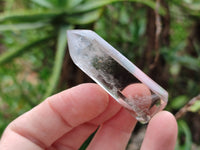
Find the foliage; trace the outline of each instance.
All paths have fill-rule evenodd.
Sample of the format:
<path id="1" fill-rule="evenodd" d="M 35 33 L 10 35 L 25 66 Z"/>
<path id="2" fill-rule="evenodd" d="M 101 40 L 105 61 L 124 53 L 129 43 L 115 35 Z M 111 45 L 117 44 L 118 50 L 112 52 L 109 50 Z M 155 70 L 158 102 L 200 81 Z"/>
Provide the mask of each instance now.
<path id="1" fill-rule="evenodd" d="M 184 95 L 180 95 L 180 96 L 175 97 L 170 104 L 170 108 L 175 110 L 179 110 L 181 108 L 187 103 L 188 99 L 188 97 Z"/>
<path id="2" fill-rule="evenodd" d="M 0 16 L 0 34 L 1 38 L 0 53 L 0 120 L 5 120 L 0 122 L 0 134 L 7 124 L 17 116 L 32 108 L 45 98 L 62 89 L 58 86 L 63 69 L 71 71 L 70 69 L 63 65 L 67 54 L 66 48 L 67 40 L 65 34 L 67 29 L 86 28 L 93 29 L 101 36 L 112 45 L 147 73 L 151 72 L 150 65 L 144 66 L 146 51 L 148 41 L 147 32 L 147 13 L 149 9 L 156 9 L 156 3 L 152 0 L 118 0 L 58 0 L 8 0 L 4 2 L 4 10 Z M 199 76 L 200 68 L 200 41 L 198 29 L 198 23 L 200 19 L 199 3 L 198 0 L 187 0 L 181 1 L 177 0 L 167 1 L 169 6 L 170 24 L 170 45 L 164 45 L 161 44 L 159 48 L 161 61 L 157 65 L 163 67 L 160 72 L 156 72 L 155 76 L 164 74 L 166 78 L 158 79 L 162 83 L 168 83 L 162 85 L 167 89 L 170 95 L 167 109 L 174 113 L 180 109 L 193 97 L 200 93 L 200 80 Z M 181 120 L 178 122 L 179 128 L 179 137 L 176 149 L 186 149 L 191 147 L 192 142 L 192 134 L 186 121 Z M 199 111 L 199 100 L 190 109 L 195 113 Z M 160 7 L 159 12 L 161 16 L 165 16 L 167 12 L 164 8 Z M 65 88 L 70 86 L 67 81 L 63 83 Z M 152 49 L 152 55 L 156 52 Z"/>
<path id="3" fill-rule="evenodd" d="M 190 107 L 190 111 L 193 112 L 200 112 L 200 99 L 199 99 Z"/>
<path id="4" fill-rule="evenodd" d="M 192 143 L 192 138 L 190 130 L 186 122 L 182 120 L 179 120 L 178 122 L 179 130 L 178 139 L 175 150 L 187 150 L 191 149 Z"/>

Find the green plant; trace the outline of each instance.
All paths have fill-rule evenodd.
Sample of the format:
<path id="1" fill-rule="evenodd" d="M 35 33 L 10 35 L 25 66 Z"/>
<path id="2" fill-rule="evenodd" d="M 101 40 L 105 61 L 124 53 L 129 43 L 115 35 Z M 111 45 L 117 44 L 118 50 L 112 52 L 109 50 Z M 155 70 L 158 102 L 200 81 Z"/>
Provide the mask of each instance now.
<path id="1" fill-rule="evenodd" d="M 66 47 L 66 42 L 67 40 L 65 36 L 65 31 L 71 29 L 75 28 L 79 25 L 81 29 L 88 26 L 84 26 L 91 23 L 98 19 L 102 13 L 103 7 L 111 3 L 116 2 L 125 1 L 123 0 L 103 0 L 99 1 L 93 0 L 65 0 L 61 1 L 49 0 L 31 0 L 32 4 L 28 9 L 16 10 L 11 12 L 7 12 L 1 13 L 0 20 L 1 25 L 0 26 L 0 31 L 8 31 L 13 30 L 11 31 L 28 30 L 37 30 L 42 32 L 46 32 L 46 36 L 35 40 L 18 49 L 12 51 L 4 52 L 0 57 L 0 63 L 1 65 L 22 54 L 35 47 L 39 47 L 37 46 L 40 45 L 46 44 L 47 41 L 53 41 L 56 39 L 57 48 L 55 57 L 53 70 L 50 78 L 49 85 L 44 95 L 44 99 L 45 98 L 52 94 L 58 82 L 59 77 L 61 70 Z M 155 4 L 153 1 L 149 0 L 142 1 L 138 0 L 130 0 L 128 1 L 142 3 L 150 7 L 155 8 Z"/>
<path id="2" fill-rule="evenodd" d="M 186 122 L 182 120 L 179 120 L 178 123 L 179 130 L 178 134 L 178 138 L 175 150 L 187 150 L 191 149 L 192 143 L 192 137 L 191 132 Z"/>

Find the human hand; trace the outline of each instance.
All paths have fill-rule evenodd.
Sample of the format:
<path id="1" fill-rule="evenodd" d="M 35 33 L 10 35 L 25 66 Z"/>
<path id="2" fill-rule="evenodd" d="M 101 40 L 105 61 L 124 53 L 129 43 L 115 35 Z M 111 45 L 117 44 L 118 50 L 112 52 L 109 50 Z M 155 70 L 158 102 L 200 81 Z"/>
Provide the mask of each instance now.
<path id="1" fill-rule="evenodd" d="M 90 150 L 123 150 L 125 149 L 129 139 L 137 121 L 131 115 L 127 110 L 123 108 L 96 84 L 84 84 L 64 91 L 48 98 L 43 102 L 28 112 L 19 117 L 8 125 L 0 141 L 0 149 L 3 150 L 48 150 L 68 150 L 79 149 L 85 140 L 96 130 L 98 130 L 87 149 Z M 177 126 L 175 118 L 168 111 L 162 111 L 155 115 L 151 120 L 148 126 L 144 140 L 141 149 L 144 150 L 173 150 L 175 146 L 177 134 Z"/>

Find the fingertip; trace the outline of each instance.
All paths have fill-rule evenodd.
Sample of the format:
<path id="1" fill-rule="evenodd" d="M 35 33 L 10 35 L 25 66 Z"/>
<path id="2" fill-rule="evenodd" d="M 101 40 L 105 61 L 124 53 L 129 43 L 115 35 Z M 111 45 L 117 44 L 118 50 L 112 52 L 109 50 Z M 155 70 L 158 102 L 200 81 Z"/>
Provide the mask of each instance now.
<path id="1" fill-rule="evenodd" d="M 158 113 L 151 119 L 147 128 L 146 134 L 143 142 L 141 150 L 151 149 L 158 150 L 162 149 L 163 150 L 169 150 L 174 149 L 176 142 L 178 129 L 176 120 L 175 118 L 170 112 L 166 111 L 162 111 Z"/>
<path id="2" fill-rule="evenodd" d="M 89 97 L 93 99 L 96 104 L 95 106 L 99 105 L 98 106 L 98 109 L 103 112 L 107 107 L 109 103 L 109 97 L 108 93 L 104 90 L 98 85 L 94 83 L 83 83 L 85 84 L 81 84 L 76 87 L 74 88 L 76 88 L 76 92 L 73 93 L 79 94 L 78 91 L 81 91 L 81 93 L 85 93 L 86 97 Z"/>
<path id="3" fill-rule="evenodd" d="M 166 118 L 169 120 L 177 122 L 176 121 L 176 120 L 174 116 L 171 112 L 167 111 L 163 110 L 165 111 L 161 111 L 156 114 L 155 115 L 152 119 L 152 120 L 155 119 L 159 118 L 159 119 L 163 118 L 167 119 Z"/>
<path id="4" fill-rule="evenodd" d="M 81 84 L 76 87 L 73 87 L 81 90 L 85 90 L 86 94 L 88 91 L 88 94 L 92 94 L 91 95 L 95 93 L 95 94 L 98 99 L 98 96 L 101 101 L 103 100 L 106 106 L 107 104 L 108 106 L 109 101 L 109 97 L 108 93 L 104 90 L 98 85 L 94 83 L 85 83 Z"/>
<path id="5" fill-rule="evenodd" d="M 149 125 L 150 127 L 152 123 L 153 127 L 155 125 L 159 125 L 164 126 L 162 127 L 170 131 L 177 131 L 178 129 L 176 120 L 173 114 L 167 111 L 160 111 L 162 112 L 158 112 L 150 121 Z"/>

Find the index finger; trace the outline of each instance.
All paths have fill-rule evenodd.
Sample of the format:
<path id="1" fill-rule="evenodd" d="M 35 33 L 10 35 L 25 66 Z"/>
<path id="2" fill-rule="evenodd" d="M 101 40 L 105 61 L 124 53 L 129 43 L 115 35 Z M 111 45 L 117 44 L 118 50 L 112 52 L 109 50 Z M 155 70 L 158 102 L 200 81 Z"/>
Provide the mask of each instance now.
<path id="1" fill-rule="evenodd" d="M 71 130 L 75 127 L 96 117 L 104 111 L 109 103 L 109 99 L 107 93 L 95 84 L 84 84 L 65 91 L 53 96 L 49 98 L 39 105 L 30 111 L 26 113 L 12 122 L 7 128 L 1 140 L 0 147 L 5 147 L 8 149 L 32 149 L 37 150 L 48 147 L 55 141 Z"/>

